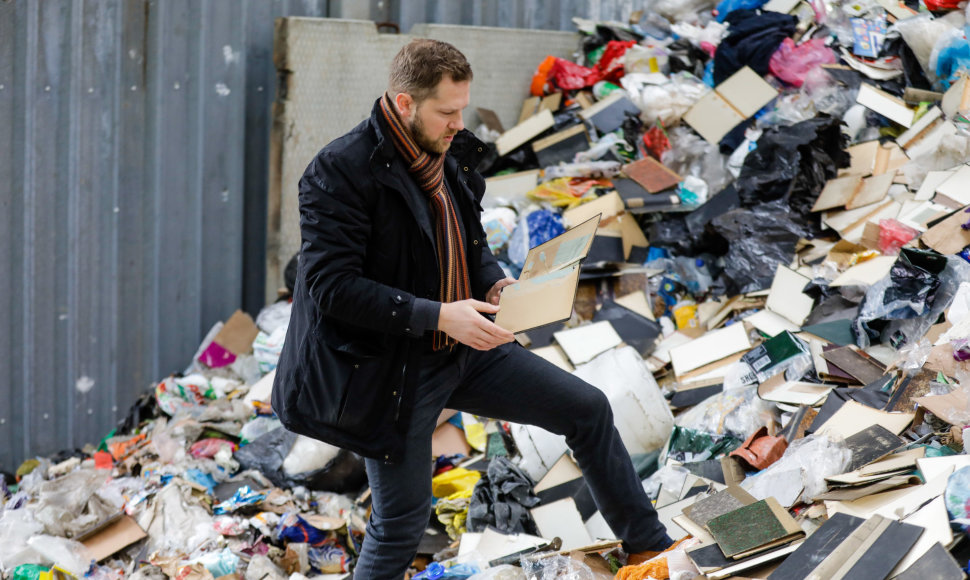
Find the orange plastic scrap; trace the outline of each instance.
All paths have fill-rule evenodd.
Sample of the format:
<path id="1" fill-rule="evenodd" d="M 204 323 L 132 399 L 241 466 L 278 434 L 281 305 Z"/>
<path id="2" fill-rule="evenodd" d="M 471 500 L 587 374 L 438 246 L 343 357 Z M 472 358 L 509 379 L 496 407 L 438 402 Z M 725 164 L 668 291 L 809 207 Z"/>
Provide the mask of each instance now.
<path id="1" fill-rule="evenodd" d="M 117 461 L 119 461 L 131 454 L 141 446 L 146 441 L 147 437 L 144 432 L 129 439 L 122 441 L 118 441 L 108 444 L 108 448 L 113 458 Z"/>
<path id="2" fill-rule="evenodd" d="M 547 202 L 556 207 L 572 208 L 584 201 L 583 197 L 592 187 L 611 187 L 612 182 L 607 179 L 578 178 L 562 177 L 545 182 L 526 194 L 530 199 L 541 202 Z"/>
<path id="3" fill-rule="evenodd" d="M 549 55 L 539 65 L 536 72 L 533 77 L 530 88 L 531 95 L 540 97 L 545 95 L 546 87 L 550 73 L 556 61 L 556 57 Z"/>
<path id="4" fill-rule="evenodd" d="M 665 580 L 669 579 L 669 571 L 666 557 L 658 557 L 641 564 L 632 566 L 625 566 L 619 569 L 615 576 L 615 580 Z"/>

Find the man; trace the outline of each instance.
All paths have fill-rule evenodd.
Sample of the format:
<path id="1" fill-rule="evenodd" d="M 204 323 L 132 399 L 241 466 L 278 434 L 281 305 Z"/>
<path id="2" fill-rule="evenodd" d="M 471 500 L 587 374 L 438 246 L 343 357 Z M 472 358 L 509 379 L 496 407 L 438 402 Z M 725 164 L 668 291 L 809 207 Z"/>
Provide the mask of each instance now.
<path id="1" fill-rule="evenodd" d="M 321 150 L 306 170 L 299 187 L 302 245 L 291 319 L 274 386 L 272 406 L 288 429 L 364 454 L 372 498 L 372 512 L 354 578 L 400 580 L 412 560 L 430 517 L 431 481 L 431 437 L 439 414 L 445 407 L 504 420 L 535 425 L 565 436 L 605 519 L 630 551 L 659 550 L 670 544 L 614 426 L 610 407 L 604 393 L 513 343 L 513 335 L 484 316 L 497 312 L 501 289 L 510 283 L 489 251 L 479 217 L 485 182 L 475 169 L 486 148 L 463 126 L 462 111 L 468 105 L 472 72 L 464 56 L 451 44 L 422 38 L 405 45 L 392 62 L 387 93 L 375 103 L 371 117 Z"/>

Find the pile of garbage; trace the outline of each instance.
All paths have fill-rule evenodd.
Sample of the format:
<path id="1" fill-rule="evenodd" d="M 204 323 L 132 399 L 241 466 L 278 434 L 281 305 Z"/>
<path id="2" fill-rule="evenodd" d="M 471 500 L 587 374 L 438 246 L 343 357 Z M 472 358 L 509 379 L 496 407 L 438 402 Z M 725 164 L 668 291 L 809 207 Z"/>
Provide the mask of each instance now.
<path id="1" fill-rule="evenodd" d="M 478 136 L 490 143 L 483 217 L 490 248 L 511 276 L 522 273 L 529 250 L 599 215 L 570 319 L 517 333 L 521 344 L 607 393 L 618 429 L 676 546 L 646 562 L 631 562 L 598 510 L 563 439 L 537 428 L 458 413 L 446 413 L 434 435 L 433 514 L 411 577 L 481 579 L 767 577 L 964 578 L 968 557 L 970 466 L 965 433 L 970 417 L 970 125 L 968 12 L 947 1 L 658 0 L 628 23 L 576 21 L 581 41 L 576 60 L 549 57 L 538 64 L 520 119 L 507 130 L 494 113 L 479 108 Z M 165 378 L 97 445 L 27 461 L 0 486 L 0 571 L 7 577 L 346 578 L 359 551 L 369 507 L 363 460 L 351 453 L 284 431 L 268 403 L 291 306 L 284 298 L 252 319 L 241 312 L 213 328 L 184 372 Z"/>

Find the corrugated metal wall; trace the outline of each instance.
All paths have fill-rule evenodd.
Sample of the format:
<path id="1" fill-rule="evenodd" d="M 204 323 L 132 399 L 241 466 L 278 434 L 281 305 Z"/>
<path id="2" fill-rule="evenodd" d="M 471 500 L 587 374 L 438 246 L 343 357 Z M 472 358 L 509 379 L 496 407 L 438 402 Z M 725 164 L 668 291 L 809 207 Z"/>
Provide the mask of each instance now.
<path id="1" fill-rule="evenodd" d="M 631 0 L 360 0 L 0 0 L 0 362 L 0 470 L 11 471 L 25 458 L 97 442 L 124 416 L 135 398 L 159 378 L 184 367 L 208 328 L 242 306 L 255 315 L 264 298 L 267 181 L 270 109 L 276 82 L 272 58 L 273 19 L 283 16 L 341 16 L 397 23 L 405 33 L 416 22 L 572 30 L 572 16 L 622 20 L 644 3 Z"/>

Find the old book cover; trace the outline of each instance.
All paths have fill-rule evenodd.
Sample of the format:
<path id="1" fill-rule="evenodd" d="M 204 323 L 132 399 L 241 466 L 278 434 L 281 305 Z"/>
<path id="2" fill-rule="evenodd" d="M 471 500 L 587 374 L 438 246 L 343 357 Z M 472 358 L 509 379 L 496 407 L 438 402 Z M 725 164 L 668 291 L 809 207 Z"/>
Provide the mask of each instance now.
<path id="1" fill-rule="evenodd" d="M 735 558 L 754 554 L 794 539 L 804 536 L 804 532 L 786 510 L 772 497 L 765 499 L 714 518 L 706 524 L 726 557 Z"/>
<path id="2" fill-rule="evenodd" d="M 700 500 L 684 509 L 684 515 L 697 525 L 703 527 L 715 518 L 756 502 L 757 500 L 739 486 L 731 486 L 727 488 Z"/>
<path id="3" fill-rule="evenodd" d="M 831 517 L 799 546 L 797 550 L 789 556 L 769 578 L 779 580 L 802 580 L 808 577 L 819 562 L 823 560 L 837 547 L 857 528 L 866 520 L 842 513 L 836 513 Z"/>
<path id="4" fill-rule="evenodd" d="M 651 193 L 657 193 L 676 186 L 684 179 L 652 157 L 646 157 L 623 167 L 622 172 L 628 177 L 634 180 Z"/>

